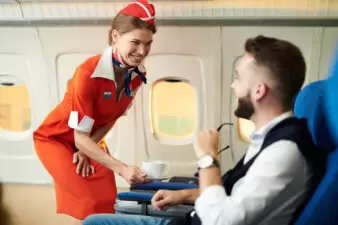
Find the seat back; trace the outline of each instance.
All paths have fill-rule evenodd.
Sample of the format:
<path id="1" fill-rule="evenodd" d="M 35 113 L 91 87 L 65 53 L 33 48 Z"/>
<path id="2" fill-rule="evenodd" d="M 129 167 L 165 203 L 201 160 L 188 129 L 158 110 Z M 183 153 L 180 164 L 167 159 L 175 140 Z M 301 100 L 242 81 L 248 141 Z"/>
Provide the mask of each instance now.
<path id="1" fill-rule="evenodd" d="M 335 74 L 330 74 L 329 78 L 324 80 L 314 82 L 304 87 L 297 97 L 296 99 L 294 111 L 296 117 L 308 119 L 308 126 L 314 141 L 321 151 L 326 151 L 328 155 L 326 166 L 326 171 L 324 176 L 306 205 L 295 224 L 298 225 L 315 225 L 319 224 L 332 225 L 337 224 L 338 214 L 338 209 L 337 205 L 338 201 L 338 120 L 338 74 L 334 73 Z M 337 71 L 337 69 L 333 68 L 332 71 Z"/>
<path id="2" fill-rule="evenodd" d="M 332 135 L 329 128 L 329 123 L 326 112 L 325 95 L 324 97 L 325 90 L 326 80 L 321 80 L 309 84 L 302 89 L 298 95 L 295 102 L 294 111 L 295 116 L 299 118 L 306 118 L 308 123 L 308 128 L 310 132 L 314 142 L 321 150 L 327 151 L 327 154 L 335 149 L 335 145 L 333 141 Z"/>

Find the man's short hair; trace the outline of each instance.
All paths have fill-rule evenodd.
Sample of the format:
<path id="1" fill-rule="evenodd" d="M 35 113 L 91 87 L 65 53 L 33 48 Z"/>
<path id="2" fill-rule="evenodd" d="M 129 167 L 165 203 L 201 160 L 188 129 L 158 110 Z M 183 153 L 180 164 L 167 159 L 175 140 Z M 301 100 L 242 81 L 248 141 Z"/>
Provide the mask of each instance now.
<path id="1" fill-rule="evenodd" d="M 248 39 L 245 44 L 245 51 L 253 56 L 257 64 L 267 69 L 276 83 L 276 92 L 278 99 L 284 108 L 288 109 L 292 108 L 295 97 L 302 87 L 305 79 L 306 71 L 306 63 L 301 51 L 297 46 L 287 41 L 275 38 L 260 35 L 256 37 Z"/>

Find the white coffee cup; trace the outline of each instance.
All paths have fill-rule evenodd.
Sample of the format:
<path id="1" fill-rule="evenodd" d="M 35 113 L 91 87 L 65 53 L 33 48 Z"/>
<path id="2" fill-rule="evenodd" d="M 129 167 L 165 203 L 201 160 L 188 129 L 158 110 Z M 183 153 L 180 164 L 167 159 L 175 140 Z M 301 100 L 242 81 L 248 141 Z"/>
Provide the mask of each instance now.
<path id="1" fill-rule="evenodd" d="M 142 167 L 143 171 L 147 174 L 148 177 L 153 178 L 162 178 L 164 172 L 166 168 L 166 164 L 162 161 L 146 161 L 142 162 Z"/>

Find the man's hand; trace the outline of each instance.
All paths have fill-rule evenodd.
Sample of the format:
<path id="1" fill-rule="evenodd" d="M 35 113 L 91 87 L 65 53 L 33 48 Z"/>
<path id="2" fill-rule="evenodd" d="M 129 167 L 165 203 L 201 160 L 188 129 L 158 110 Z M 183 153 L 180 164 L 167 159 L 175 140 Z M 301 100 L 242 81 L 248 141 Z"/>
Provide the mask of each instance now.
<path id="1" fill-rule="evenodd" d="M 178 191 L 162 190 L 160 190 L 156 192 L 151 201 L 154 208 L 158 210 L 165 210 L 172 206 L 174 206 L 179 205 L 183 203 L 183 197 L 182 192 Z"/>
<path id="2" fill-rule="evenodd" d="M 82 177 L 88 177 L 91 171 L 93 175 L 95 172 L 95 170 L 93 166 L 89 164 L 88 157 L 84 154 L 79 151 L 73 154 L 73 163 L 76 164 L 77 164 L 76 173 L 80 175 L 82 175 Z"/>
<path id="3" fill-rule="evenodd" d="M 208 154 L 216 158 L 219 146 L 219 132 L 216 130 L 208 130 L 208 129 L 200 132 L 194 142 L 194 147 L 195 153 L 198 159 L 199 158 L 204 154 Z"/>

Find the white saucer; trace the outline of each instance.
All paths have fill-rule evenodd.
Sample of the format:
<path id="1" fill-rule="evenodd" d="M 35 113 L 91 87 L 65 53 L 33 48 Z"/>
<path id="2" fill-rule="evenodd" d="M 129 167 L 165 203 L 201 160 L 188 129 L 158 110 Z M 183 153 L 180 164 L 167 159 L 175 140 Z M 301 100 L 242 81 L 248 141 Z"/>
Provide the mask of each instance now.
<path id="1" fill-rule="evenodd" d="M 157 178 L 153 177 L 147 177 L 151 180 L 156 181 L 161 181 L 169 179 L 169 177 L 161 177 Z"/>

